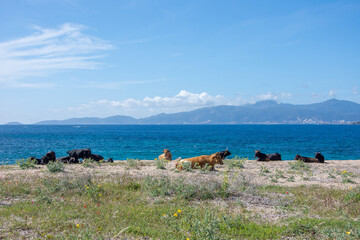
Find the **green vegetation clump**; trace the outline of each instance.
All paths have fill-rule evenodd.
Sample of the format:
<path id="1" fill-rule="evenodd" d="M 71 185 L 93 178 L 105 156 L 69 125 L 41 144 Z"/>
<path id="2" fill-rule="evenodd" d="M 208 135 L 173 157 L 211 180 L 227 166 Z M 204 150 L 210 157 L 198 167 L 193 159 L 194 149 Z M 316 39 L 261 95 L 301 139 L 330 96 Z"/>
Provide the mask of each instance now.
<path id="1" fill-rule="evenodd" d="M 155 160 L 156 168 L 159 169 L 164 169 L 162 170 L 166 169 L 166 167 L 169 162 L 169 161 L 164 158 L 162 159 L 156 158 Z"/>
<path id="2" fill-rule="evenodd" d="M 260 175 L 262 175 L 263 176 L 267 174 L 265 173 L 270 173 L 270 171 L 265 165 L 261 165 L 260 170 Z"/>
<path id="3" fill-rule="evenodd" d="M 37 168 L 36 166 L 36 162 L 35 158 L 33 161 L 31 158 L 27 158 L 27 159 L 18 160 L 17 163 L 21 169 Z"/>
<path id="4" fill-rule="evenodd" d="M 191 162 L 186 161 L 182 163 L 181 162 L 182 169 L 186 172 L 192 172 L 193 170 L 191 166 Z"/>
<path id="5" fill-rule="evenodd" d="M 64 164 L 60 162 L 55 161 L 53 162 L 49 162 L 46 166 L 48 170 L 52 173 L 59 172 L 64 172 L 65 168 Z"/>
<path id="6" fill-rule="evenodd" d="M 246 167 L 244 165 L 246 161 L 247 159 L 248 161 L 248 158 L 238 157 L 240 156 L 235 156 L 234 158 L 227 160 L 225 160 L 226 163 L 229 170 L 237 169 L 241 169 Z"/>
<path id="7" fill-rule="evenodd" d="M 308 171 L 310 170 L 310 166 L 304 162 L 299 160 L 297 160 L 295 161 L 289 162 L 288 164 L 290 168 L 291 169 L 295 170 Z"/>
<path id="8" fill-rule="evenodd" d="M 126 161 L 129 168 L 132 168 L 139 169 L 140 165 L 140 161 L 138 159 L 134 159 L 128 158 Z"/>
<path id="9" fill-rule="evenodd" d="M 100 166 L 101 164 L 100 162 L 96 161 L 91 158 L 85 158 L 84 160 L 83 158 L 82 165 L 84 167 L 94 167 L 95 165 Z"/>

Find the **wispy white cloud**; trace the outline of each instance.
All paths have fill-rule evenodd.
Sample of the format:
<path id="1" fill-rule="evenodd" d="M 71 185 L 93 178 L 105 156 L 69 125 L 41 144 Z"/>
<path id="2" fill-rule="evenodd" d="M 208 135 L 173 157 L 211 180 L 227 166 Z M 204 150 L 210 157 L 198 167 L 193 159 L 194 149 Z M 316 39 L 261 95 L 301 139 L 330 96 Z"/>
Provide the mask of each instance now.
<path id="1" fill-rule="evenodd" d="M 74 107 L 69 107 L 67 110 L 70 116 L 93 116 L 95 112 L 97 116 L 124 115 L 129 115 L 135 117 L 145 117 L 156 114 L 163 113 L 173 113 L 185 111 L 190 111 L 198 108 L 205 107 L 223 105 L 242 105 L 256 101 L 263 100 L 278 100 L 293 97 L 288 93 L 268 93 L 257 96 L 247 100 L 239 96 L 231 98 L 221 95 L 212 95 L 206 92 L 198 93 L 193 93 L 182 89 L 179 93 L 173 96 L 164 96 L 146 97 L 142 99 L 129 98 L 122 101 L 105 99 L 94 101 Z"/>
<path id="2" fill-rule="evenodd" d="M 86 26 L 67 23 L 55 29 L 48 29 L 39 27 L 35 27 L 36 32 L 29 36 L 4 42 L 0 42 L 0 84 L 15 85 L 21 87 L 33 86 L 37 84 L 28 83 L 24 83 L 28 77 L 37 76 L 45 76 L 56 71 L 72 69 L 94 69 L 100 64 L 95 59 L 103 57 L 99 52 L 112 48 L 112 45 L 98 38 L 82 33 Z"/>
<path id="3" fill-rule="evenodd" d="M 268 100 L 273 100 L 277 101 L 281 99 L 291 98 L 292 96 L 292 94 L 290 93 L 280 93 L 266 92 L 268 93 L 258 95 L 252 98 L 253 100 L 251 102 L 261 101 Z"/>
<path id="4" fill-rule="evenodd" d="M 129 115 L 136 117 L 144 117 L 155 114 L 162 113 L 172 113 L 193 110 L 202 107 L 222 105 L 239 105 L 240 103 L 244 103 L 241 98 L 230 99 L 221 95 L 214 96 L 205 92 L 199 93 L 192 93 L 186 90 L 182 90 L 174 96 L 164 97 L 159 96 L 151 97 L 147 97 L 140 99 L 129 98 L 121 101 L 103 99 L 101 100 L 95 101 L 75 107 L 68 108 L 68 111 L 85 116 L 91 114 L 92 112 L 101 113 L 103 116 L 112 114 Z"/>
<path id="5" fill-rule="evenodd" d="M 336 97 L 336 92 L 334 90 L 330 90 L 328 94 L 330 98 L 331 97 Z"/>

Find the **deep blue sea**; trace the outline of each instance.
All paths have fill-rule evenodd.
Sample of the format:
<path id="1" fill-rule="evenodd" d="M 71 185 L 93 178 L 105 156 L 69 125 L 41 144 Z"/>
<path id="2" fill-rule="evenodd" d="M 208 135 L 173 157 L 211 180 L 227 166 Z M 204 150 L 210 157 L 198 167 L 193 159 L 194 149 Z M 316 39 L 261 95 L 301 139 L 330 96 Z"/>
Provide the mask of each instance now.
<path id="1" fill-rule="evenodd" d="M 347 159 L 360 159 L 360 125 L 122 125 L 56 126 L 42 126 L 27 125 L 23 126 L 0 126 L 0 162 L 13 163 L 17 160 L 33 156 L 40 157 L 49 151 L 55 151 L 57 157 L 66 156 L 66 151 L 78 148 L 91 148 L 93 153 L 102 155 L 106 159 L 111 156 L 115 160 L 124 160 L 128 158 L 143 159 L 153 159 L 160 155 L 164 148 L 169 148 L 172 153 L 174 159 L 180 157 L 184 158 L 194 156 L 213 153 L 228 148 L 233 156 L 237 155 L 254 159 L 254 151 L 258 149 L 265 153 L 279 152 L 285 160 L 293 160 L 296 154 L 313 157 L 315 152 L 320 152 L 328 159 L 340 160 Z"/>

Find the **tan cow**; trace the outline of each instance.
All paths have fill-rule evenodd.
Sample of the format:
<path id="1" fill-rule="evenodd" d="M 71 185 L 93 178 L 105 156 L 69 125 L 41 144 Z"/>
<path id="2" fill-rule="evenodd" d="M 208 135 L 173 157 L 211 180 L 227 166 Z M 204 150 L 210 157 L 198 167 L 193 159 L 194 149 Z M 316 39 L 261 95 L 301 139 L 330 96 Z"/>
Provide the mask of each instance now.
<path id="1" fill-rule="evenodd" d="M 198 166 L 202 168 L 207 164 L 209 166 L 211 166 L 211 170 L 214 170 L 214 165 L 217 164 L 223 165 L 223 160 L 221 155 L 220 152 L 215 153 L 210 155 L 204 155 L 196 157 L 189 158 L 181 160 L 175 164 L 176 168 L 180 169 L 181 171 L 182 167 L 183 169 L 182 164 L 189 162 L 191 163 L 191 168 L 194 168 Z"/>
<path id="2" fill-rule="evenodd" d="M 164 149 L 163 151 L 164 153 L 160 155 L 159 155 L 158 159 L 161 160 L 165 160 L 163 159 L 168 160 L 172 160 L 172 156 L 170 151 L 168 149 Z"/>

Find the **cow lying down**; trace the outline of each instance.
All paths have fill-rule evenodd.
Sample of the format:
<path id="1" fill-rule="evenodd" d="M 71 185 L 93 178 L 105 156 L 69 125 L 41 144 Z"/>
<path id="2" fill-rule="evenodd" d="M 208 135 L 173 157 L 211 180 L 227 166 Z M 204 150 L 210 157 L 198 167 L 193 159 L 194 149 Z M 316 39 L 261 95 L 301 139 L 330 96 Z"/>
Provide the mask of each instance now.
<path id="1" fill-rule="evenodd" d="M 259 158 L 256 160 L 259 161 L 281 161 L 282 159 L 281 160 L 281 155 L 279 153 L 267 154 L 262 153 L 258 150 L 256 150 L 255 153 L 255 157 Z"/>
<path id="2" fill-rule="evenodd" d="M 297 160 L 310 163 L 324 163 L 325 160 L 323 155 L 321 153 L 317 152 L 316 154 L 315 152 L 315 158 L 306 157 L 298 155 L 296 155 L 294 160 Z"/>
<path id="3" fill-rule="evenodd" d="M 217 164 L 223 165 L 223 160 L 222 156 L 220 152 L 218 152 L 210 155 L 204 155 L 196 157 L 189 158 L 181 160 L 176 163 L 175 167 L 181 170 L 182 170 L 183 166 L 182 164 L 183 164 L 186 162 L 190 162 L 191 164 L 191 168 L 199 167 L 203 168 L 206 164 L 211 167 L 212 172 L 214 169 L 214 165 Z"/>

